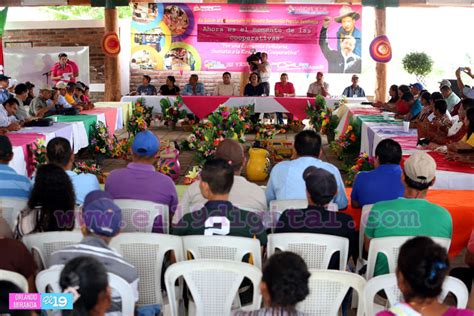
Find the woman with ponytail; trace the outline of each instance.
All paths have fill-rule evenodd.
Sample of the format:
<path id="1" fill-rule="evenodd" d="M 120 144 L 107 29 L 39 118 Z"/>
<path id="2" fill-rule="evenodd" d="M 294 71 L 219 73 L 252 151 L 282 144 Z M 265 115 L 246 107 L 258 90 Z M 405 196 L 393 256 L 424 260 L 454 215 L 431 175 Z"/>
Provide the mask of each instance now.
<path id="1" fill-rule="evenodd" d="M 111 290 L 108 285 L 108 276 L 105 268 L 100 262 L 93 258 L 84 256 L 82 257 L 77 257 L 68 262 L 62 271 L 60 277 L 60 286 L 64 293 L 72 293 L 74 301 L 73 306 L 73 310 L 69 311 L 63 311 L 62 316 L 104 316 L 111 303 Z"/>
<path id="2" fill-rule="evenodd" d="M 459 309 L 445 305 L 437 300 L 442 291 L 442 286 L 449 270 L 449 260 L 446 250 L 428 237 L 415 237 L 404 244 L 400 249 L 396 274 L 399 288 L 403 295 L 405 302 L 396 304 L 388 311 L 378 313 L 377 316 L 392 316 L 396 315 L 411 316 L 474 316 L 474 311 Z"/>
<path id="3" fill-rule="evenodd" d="M 308 280 L 310 276 L 307 266 L 303 259 L 297 254 L 290 252 L 279 252 L 270 257 L 263 269 L 263 274 L 260 288 L 263 298 L 264 303 L 266 307 L 257 311 L 247 312 L 237 312 L 233 315 L 242 316 L 302 316 L 304 314 L 296 310 L 296 304 L 304 300 L 309 293 Z"/>

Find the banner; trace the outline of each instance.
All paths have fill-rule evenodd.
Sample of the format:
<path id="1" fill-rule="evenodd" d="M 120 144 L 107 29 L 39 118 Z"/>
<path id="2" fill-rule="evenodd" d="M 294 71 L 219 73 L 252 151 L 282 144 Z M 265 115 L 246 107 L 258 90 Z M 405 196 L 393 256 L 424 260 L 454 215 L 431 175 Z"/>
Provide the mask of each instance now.
<path id="1" fill-rule="evenodd" d="M 3 50 L 3 45 L 2 38 L 7 17 L 8 7 L 6 7 L 2 10 L 0 10 L 0 74 L 2 74 L 4 73 L 4 69 Z"/>
<path id="2" fill-rule="evenodd" d="M 273 72 L 290 72 L 313 73 L 319 71 L 337 73 L 361 73 L 361 17 L 362 5 L 329 5 L 251 4 L 247 5 L 231 4 L 177 4 L 155 3 L 133 3 L 131 68 L 145 70 L 214 71 L 249 71 L 247 59 L 253 52 L 267 52 Z"/>

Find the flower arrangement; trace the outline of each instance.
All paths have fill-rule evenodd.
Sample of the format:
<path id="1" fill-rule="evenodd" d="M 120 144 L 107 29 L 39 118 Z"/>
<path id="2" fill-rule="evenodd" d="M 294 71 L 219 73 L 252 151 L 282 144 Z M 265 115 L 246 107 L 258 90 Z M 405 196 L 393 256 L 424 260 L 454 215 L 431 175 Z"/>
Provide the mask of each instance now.
<path id="1" fill-rule="evenodd" d="M 130 135 L 135 135 L 140 132 L 146 130 L 150 126 L 153 116 L 152 112 L 154 107 L 146 107 L 144 98 L 139 98 L 132 106 L 132 113 L 129 117 L 127 124 L 127 130 Z"/>
<path id="2" fill-rule="evenodd" d="M 183 184 L 185 185 L 189 185 L 197 181 L 198 181 L 201 170 L 199 166 L 193 166 L 193 167 L 185 176 Z"/>
<path id="3" fill-rule="evenodd" d="M 181 96 L 177 96 L 172 104 L 169 98 L 164 98 L 160 100 L 161 112 L 161 120 L 167 123 L 172 122 L 177 123 L 181 119 L 185 118 L 187 113 L 182 107 L 184 106 L 183 100 Z"/>
<path id="4" fill-rule="evenodd" d="M 103 122 L 99 122 L 94 126 L 93 126 L 90 134 L 89 151 L 95 156 L 112 157 L 112 151 L 114 147 L 114 139 L 110 136 L 107 128 Z"/>
<path id="5" fill-rule="evenodd" d="M 72 171 L 78 174 L 82 173 L 91 174 L 95 175 L 98 179 L 100 183 L 104 183 L 104 174 L 102 168 L 98 165 L 92 161 L 84 161 L 80 162 L 75 160 L 74 164 L 73 169 Z"/>
<path id="6" fill-rule="evenodd" d="M 320 132 L 321 130 L 322 125 L 324 116 L 322 116 L 322 113 L 327 111 L 327 106 L 325 98 L 319 95 L 317 95 L 315 100 L 315 104 L 313 107 L 308 100 L 308 102 L 305 111 L 309 120 L 315 131 Z"/>
<path id="7" fill-rule="evenodd" d="M 360 153 L 356 160 L 354 165 L 347 169 L 347 178 L 345 182 L 346 185 L 351 186 L 353 184 L 355 177 L 359 171 L 369 171 L 374 169 L 374 161 L 372 157 L 371 157 L 366 153 Z"/>
<path id="8" fill-rule="evenodd" d="M 305 124 L 300 120 L 292 120 L 289 125 L 291 130 L 295 133 L 297 133 L 301 131 L 305 128 Z"/>
<path id="9" fill-rule="evenodd" d="M 123 159 L 127 161 L 131 161 L 132 159 L 132 154 L 131 147 L 135 138 L 133 136 L 126 138 L 125 138 L 118 140 L 114 135 L 114 145 L 112 151 L 112 158 Z"/>
<path id="10" fill-rule="evenodd" d="M 33 145 L 32 152 L 33 150 L 33 165 L 36 170 L 40 165 L 44 165 L 47 161 L 46 156 L 46 143 L 45 139 L 39 138 L 38 137 Z"/>
<path id="11" fill-rule="evenodd" d="M 352 162 L 355 156 L 359 153 L 360 147 L 360 136 L 356 124 L 351 121 L 346 130 L 344 134 L 340 135 L 335 141 L 331 143 L 329 147 L 332 150 L 339 160 L 343 160 L 345 155 L 346 160 Z"/>
<path id="12" fill-rule="evenodd" d="M 321 133 L 327 135 L 335 135 L 335 131 L 339 123 L 339 118 L 335 115 L 333 115 L 333 110 L 328 108 L 326 108 L 326 110 L 322 112 L 321 113 L 322 122 L 321 125 Z"/>
<path id="13" fill-rule="evenodd" d="M 213 159 L 216 148 L 222 140 L 229 138 L 244 143 L 245 141 L 245 134 L 251 124 L 246 123 L 245 116 L 248 112 L 244 110 L 234 108 L 230 108 L 225 106 L 220 106 L 217 110 L 208 116 L 207 120 L 208 121 L 195 126 L 193 131 L 188 137 L 183 147 L 196 152 L 196 157 L 199 164 L 202 164 L 209 159 Z"/>
<path id="14" fill-rule="evenodd" d="M 258 127 L 255 139 L 256 141 L 260 141 L 262 142 L 267 141 L 273 139 L 278 132 L 276 128 L 273 124 L 262 124 Z"/>

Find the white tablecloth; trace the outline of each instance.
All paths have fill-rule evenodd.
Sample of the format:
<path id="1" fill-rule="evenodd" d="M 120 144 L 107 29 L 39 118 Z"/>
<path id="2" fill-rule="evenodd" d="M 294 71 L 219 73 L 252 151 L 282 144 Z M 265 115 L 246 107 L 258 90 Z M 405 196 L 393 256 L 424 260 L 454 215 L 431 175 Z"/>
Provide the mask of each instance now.
<path id="1" fill-rule="evenodd" d="M 23 148 L 20 146 L 13 146 L 13 159 L 9 162 L 9 166 L 14 169 L 17 173 L 21 175 L 28 176 L 27 169 L 27 167 L 24 155 Z"/>

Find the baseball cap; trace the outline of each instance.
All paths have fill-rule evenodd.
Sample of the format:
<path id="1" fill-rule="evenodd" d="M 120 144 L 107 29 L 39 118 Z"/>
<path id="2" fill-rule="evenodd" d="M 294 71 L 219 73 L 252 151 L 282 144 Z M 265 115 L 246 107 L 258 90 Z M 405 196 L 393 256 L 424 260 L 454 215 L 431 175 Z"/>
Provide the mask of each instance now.
<path id="1" fill-rule="evenodd" d="M 413 87 L 419 90 L 420 91 L 424 90 L 424 86 L 420 83 L 413 83 L 415 84 L 410 84 L 409 87 L 411 88 Z"/>
<path id="2" fill-rule="evenodd" d="M 67 87 L 67 83 L 63 81 L 60 81 L 56 83 L 55 88 L 60 89 L 65 89 Z"/>
<path id="3" fill-rule="evenodd" d="M 97 235 L 109 237 L 115 236 L 119 231 L 121 227 L 122 215 L 121 209 L 114 203 L 112 199 L 108 198 L 108 196 L 105 192 L 97 190 L 89 193 L 86 197 L 82 213 L 84 224 L 89 231 Z"/>
<path id="4" fill-rule="evenodd" d="M 152 132 L 148 131 L 142 131 L 136 135 L 134 141 L 132 145 L 132 149 L 133 153 L 139 156 L 146 157 L 154 156 L 157 152 L 160 146 L 160 143 L 158 139 Z"/>
<path id="5" fill-rule="evenodd" d="M 352 77 L 352 79 L 356 78 L 359 79 L 358 75 L 354 74 Z"/>
<path id="6" fill-rule="evenodd" d="M 441 80 L 443 81 L 437 82 L 441 85 L 438 87 L 443 88 L 441 87 L 445 86 L 451 87 L 451 82 L 449 80 L 445 79 Z"/>
<path id="7" fill-rule="evenodd" d="M 424 184 L 430 183 L 435 177 L 436 167 L 436 163 L 434 159 L 424 151 L 418 151 L 413 154 L 405 161 L 404 165 L 404 169 L 405 175 L 413 181 Z"/>
<path id="8" fill-rule="evenodd" d="M 474 88 L 464 87 L 463 92 L 464 96 L 469 99 L 474 99 Z"/>
<path id="9" fill-rule="evenodd" d="M 313 166 L 309 166 L 303 173 L 303 178 L 305 182 L 307 191 L 309 192 L 312 199 L 314 203 L 319 204 L 327 204 L 333 199 L 337 192 L 337 183 L 335 178 L 333 174 L 326 170 L 321 168 L 317 168 Z"/>
<path id="10" fill-rule="evenodd" d="M 12 145 L 8 137 L 3 135 L 0 135 L 0 155 L 1 157 L 5 157 L 7 155 L 12 154 Z"/>
<path id="11" fill-rule="evenodd" d="M 48 85 L 42 85 L 39 90 L 42 91 L 46 91 L 44 90 L 51 91 L 54 89 L 50 86 Z"/>
<path id="12" fill-rule="evenodd" d="M 317 72 L 317 76 L 320 75 L 324 76 L 322 75 L 324 75 L 323 72 Z"/>
<path id="13" fill-rule="evenodd" d="M 5 75 L 1 74 L 0 75 L 0 81 L 6 81 L 10 79 L 11 78 Z"/>
<path id="14" fill-rule="evenodd" d="M 216 150 L 215 157 L 223 160 L 230 161 L 233 166 L 242 166 L 244 158 L 243 148 L 242 148 L 241 144 L 234 140 L 230 139 L 226 139 L 220 142 Z"/>

